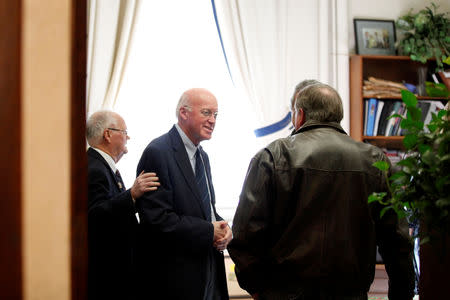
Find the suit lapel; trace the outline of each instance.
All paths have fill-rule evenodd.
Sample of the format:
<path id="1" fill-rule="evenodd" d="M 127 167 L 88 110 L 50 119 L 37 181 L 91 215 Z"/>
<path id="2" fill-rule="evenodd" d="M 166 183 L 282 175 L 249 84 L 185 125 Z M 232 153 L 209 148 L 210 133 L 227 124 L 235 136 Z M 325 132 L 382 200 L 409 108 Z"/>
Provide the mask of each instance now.
<path id="1" fill-rule="evenodd" d="M 195 196 L 196 197 L 199 208 L 204 215 L 201 202 L 200 195 L 197 185 L 195 181 L 195 176 L 184 145 L 180 136 L 175 126 L 169 131 L 169 134 L 174 152 L 174 157 L 177 164 L 180 169 L 187 184 Z"/>

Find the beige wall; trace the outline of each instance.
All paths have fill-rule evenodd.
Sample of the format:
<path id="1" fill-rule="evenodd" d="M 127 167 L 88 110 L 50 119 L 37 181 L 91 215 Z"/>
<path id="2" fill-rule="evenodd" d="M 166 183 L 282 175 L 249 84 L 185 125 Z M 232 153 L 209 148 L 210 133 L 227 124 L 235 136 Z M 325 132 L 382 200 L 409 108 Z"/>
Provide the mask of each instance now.
<path id="1" fill-rule="evenodd" d="M 63 300 L 70 298 L 70 276 L 69 187 L 70 164 L 69 155 L 70 148 L 69 115 L 70 93 L 70 60 L 71 0 L 23 0 L 22 68 L 23 122 L 23 237 L 23 282 L 24 300 L 34 299 Z"/>
<path id="2" fill-rule="evenodd" d="M 396 20 L 401 16 L 407 13 L 412 8 L 414 13 L 428 6 L 431 6 L 431 2 L 433 2 L 439 6 L 438 12 L 450 12 L 450 1 L 446 0 L 435 0 L 431 1 L 417 0 L 349 0 L 349 17 L 348 24 L 349 48 L 351 53 L 355 53 L 355 45 L 354 32 L 353 19 L 356 18 L 379 19 L 390 20 Z"/>

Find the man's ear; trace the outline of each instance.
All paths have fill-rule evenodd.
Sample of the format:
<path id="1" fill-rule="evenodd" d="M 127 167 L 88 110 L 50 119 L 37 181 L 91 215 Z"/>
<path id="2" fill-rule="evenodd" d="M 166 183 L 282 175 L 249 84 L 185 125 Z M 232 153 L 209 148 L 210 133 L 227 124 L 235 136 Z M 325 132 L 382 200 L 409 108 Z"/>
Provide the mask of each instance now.
<path id="1" fill-rule="evenodd" d="M 298 130 L 305 122 L 305 116 L 304 112 L 302 108 L 301 108 L 297 111 L 295 119 L 295 130 Z"/>
<path id="2" fill-rule="evenodd" d="M 111 131 L 107 129 L 105 129 L 103 133 L 103 138 L 106 142 L 110 143 L 111 139 Z"/>
<path id="3" fill-rule="evenodd" d="M 187 120 L 188 116 L 187 117 L 188 110 L 187 108 L 182 106 L 181 108 L 180 106 L 179 116 L 180 114 L 180 116 L 183 120 Z"/>

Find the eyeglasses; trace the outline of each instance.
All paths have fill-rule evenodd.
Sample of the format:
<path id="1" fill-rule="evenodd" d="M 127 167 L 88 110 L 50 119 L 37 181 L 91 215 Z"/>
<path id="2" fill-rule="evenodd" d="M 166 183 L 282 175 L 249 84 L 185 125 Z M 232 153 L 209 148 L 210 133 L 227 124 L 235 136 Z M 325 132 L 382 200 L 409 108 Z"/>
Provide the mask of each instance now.
<path id="1" fill-rule="evenodd" d="M 217 119 L 218 113 L 218 111 L 213 112 L 212 110 L 208 109 L 201 109 L 200 112 L 204 117 L 209 118 L 212 116 L 214 116 L 214 119 Z M 184 107 L 188 109 L 188 111 L 192 111 L 192 107 L 185 105 Z"/>
<path id="2" fill-rule="evenodd" d="M 217 111 L 214 112 L 208 109 L 204 109 L 200 110 L 200 112 L 204 117 L 211 118 L 209 117 L 214 116 L 214 119 L 217 119 L 218 113 Z"/>
<path id="3" fill-rule="evenodd" d="M 128 134 L 127 130 L 123 130 L 115 128 L 107 128 L 108 130 L 117 131 L 122 133 L 127 136 L 128 136 Z"/>

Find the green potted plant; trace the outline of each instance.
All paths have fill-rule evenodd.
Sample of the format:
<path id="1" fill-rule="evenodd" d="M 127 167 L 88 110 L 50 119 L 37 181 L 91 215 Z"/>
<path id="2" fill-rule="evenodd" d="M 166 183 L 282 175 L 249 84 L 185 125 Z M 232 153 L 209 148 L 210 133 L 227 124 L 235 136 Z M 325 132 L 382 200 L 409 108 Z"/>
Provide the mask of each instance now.
<path id="1" fill-rule="evenodd" d="M 437 13 L 438 6 L 431 2 L 431 7 L 427 7 L 414 14 L 411 9 L 406 15 L 402 16 L 397 20 L 396 25 L 400 32 L 404 34 L 398 45 L 398 48 L 401 55 L 409 55 L 412 60 L 424 63 L 431 58 L 436 58 L 437 70 L 443 70 L 444 67 L 443 62 L 450 65 L 450 21 L 448 17 L 449 12 L 443 13 Z"/>
<path id="2" fill-rule="evenodd" d="M 450 232 L 450 111 L 441 109 L 438 114 L 434 114 L 430 123 L 426 126 L 430 131 L 425 131 L 425 126 L 421 120 L 421 110 L 417 106 L 417 97 L 412 93 L 403 89 L 402 94 L 402 101 L 406 105 L 407 113 L 406 117 L 396 114 L 390 118 L 397 117 L 401 119 L 400 125 L 407 133 L 402 141 L 407 152 L 404 158 L 396 165 L 402 168 L 390 176 L 388 182 L 388 188 L 392 197 L 386 199 L 386 193 L 376 193 L 370 196 L 369 202 L 378 201 L 386 206 L 382 212 L 388 209 L 394 209 L 400 217 L 406 217 L 411 221 L 421 221 L 426 225 L 427 231 L 423 231 L 422 242 L 429 241 L 431 232 Z M 374 165 L 388 176 L 389 164 L 380 160 Z"/>
<path id="3" fill-rule="evenodd" d="M 425 131 L 425 126 L 421 120 L 421 110 L 417 106 L 417 97 L 412 93 L 403 89 L 402 94 L 402 100 L 406 106 L 407 112 L 406 118 L 400 115 L 391 116 L 401 118 L 400 125 L 407 133 L 402 141 L 407 153 L 404 158 L 398 162 L 399 171 L 389 175 L 390 165 L 383 161 L 377 162 L 373 165 L 383 171 L 387 178 L 389 193 L 375 193 L 369 196 L 369 202 L 377 201 L 386 206 L 380 211 L 383 215 L 387 209 L 394 209 L 400 217 L 407 217 L 410 223 L 420 223 L 419 237 L 421 241 L 420 252 L 420 276 L 419 291 L 421 300 L 436 299 L 444 299 L 449 296 L 445 281 L 450 277 L 450 258 L 448 254 L 450 250 L 450 110 L 442 110 L 433 115 L 431 122 L 426 126 L 430 131 Z"/>

